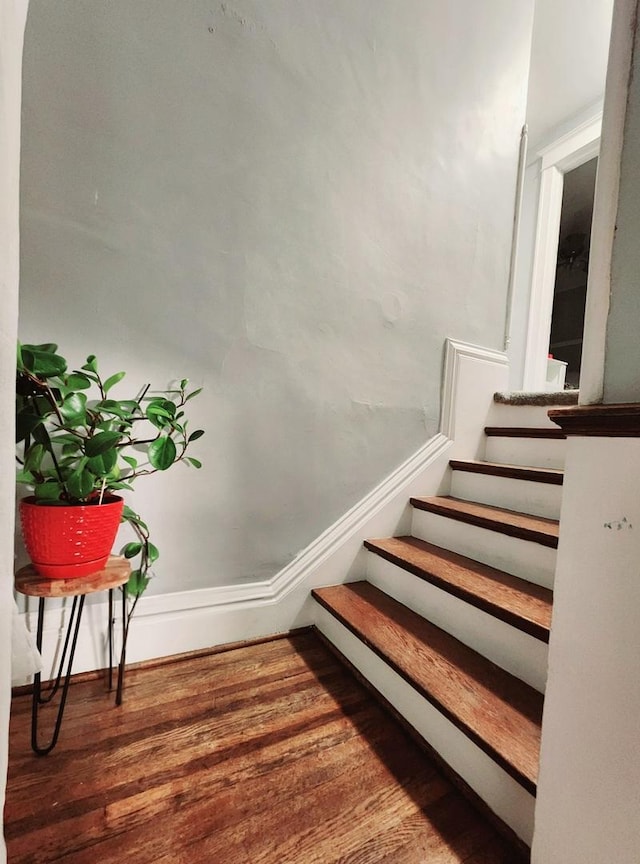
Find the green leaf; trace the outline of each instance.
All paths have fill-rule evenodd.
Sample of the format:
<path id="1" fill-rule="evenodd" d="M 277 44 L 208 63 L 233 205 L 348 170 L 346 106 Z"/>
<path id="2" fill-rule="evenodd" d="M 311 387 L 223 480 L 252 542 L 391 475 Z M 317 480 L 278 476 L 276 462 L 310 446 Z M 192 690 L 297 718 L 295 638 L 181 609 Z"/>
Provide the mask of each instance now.
<path id="1" fill-rule="evenodd" d="M 184 378 L 186 379 L 182 379 L 180 383 L 180 388 L 181 390 L 185 390 L 188 385 L 188 379 Z"/>
<path id="2" fill-rule="evenodd" d="M 190 443 L 200 438 L 205 434 L 204 430 L 199 429 L 194 431 L 189 435 L 188 439 L 188 443 Z"/>
<path id="3" fill-rule="evenodd" d="M 89 389 L 92 383 L 88 376 L 79 372 L 74 372 L 67 376 L 64 383 L 69 390 L 80 390 Z"/>
<path id="4" fill-rule="evenodd" d="M 159 551 L 155 545 L 149 542 L 147 544 L 147 552 L 149 563 L 152 564 L 158 560 L 159 556 Z"/>
<path id="5" fill-rule="evenodd" d="M 134 491 L 133 487 L 131 484 L 124 481 L 118 481 L 108 480 L 108 488 L 111 490 L 121 490 Z"/>
<path id="6" fill-rule="evenodd" d="M 19 470 L 16 475 L 16 483 L 21 484 L 26 484 L 30 485 L 34 483 L 35 478 L 29 471 Z"/>
<path id="7" fill-rule="evenodd" d="M 186 402 L 195 397 L 201 393 L 203 388 L 198 388 L 186 396 L 185 401 Z"/>
<path id="8" fill-rule="evenodd" d="M 62 444 L 74 444 L 79 446 L 84 442 L 84 438 L 78 435 L 75 435 L 71 433 L 61 433 L 55 434 L 55 432 L 51 439 L 53 443 L 57 445 Z"/>
<path id="9" fill-rule="evenodd" d="M 126 372 L 118 372 L 111 376 L 104 382 L 103 387 L 104 392 L 107 393 L 114 386 L 125 377 Z"/>
<path id="10" fill-rule="evenodd" d="M 175 444 L 171 438 L 167 436 L 161 436 L 149 444 L 147 454 L 150 462 L 153 467 L 159 470 L 166 470 L 174 463 L 177 453 Z"/>
<path id="11" fill-rule="evenodd" d="M 186 459 L 185 460 L 194 467 L 198 469 L 202 468 L 202 464 L 199 460 L 189 456 L 184 458 Z"/>
<path id="12" fill-rule="evenodd" d="M 109 399 L 97 403 L 94 407 L 95 410 L 102 412 L 110 413 L 122 419 L 128 419 L 130 412 L 122 408 L 121 404 L 115 400 Z"/>
<path id="13" fill-rule="evenodd" d="M 63 468 L 68 468 L 74 471 L 78 466 L 78 453 L 73 455 L 68 455 L 58 459 L 58 467 L 62 469 Z M 83 468 L 87 461 L 86 457 L 83 457 L 83 463 L 82 461 Z M 69 473 L 71 472 L 66 472 L 65 476 Z"/>
<path id="14" fill-rule="evenodd" d="M 62 416 L 68 425 L 84 425 L 86 421 L 86 406 L 87 398 L 85 394 L 73 393 L 66 397 L 59 409 Z"/>
<path id="15" fill-rule="evenodd" d="M 28 436 L 32 434 L 35 429 L 42 424 L 43 420 L 40 416 L 33 414 L 25 410 L 20 412 L 16 416 L 16 443 L 25 440 Z"/>
<path id="16" fill-rule="evenodd" d="M 121 521 L 129 521 L 134 522 L 139 521 L 139 516 L 129 506 L 125 504 L 123 508 Z"/>
<path id="17" fill-rule="evenodd" d="M 84 499 L 93 491 L 95 482 L 94 476 L 87 469 L 78 469 L 70 474 L 66 481 L 66 486 L 69 493 L 73 498 Z"/>
<path id="18" fill-rule="evenodd" d="M 55 354 L 58 349 L 58 345 L 54 343 L 42 343 L 42 344 L 27 346 L 33 349 L 42 352 Z"/>
<path id="19" fill-rule="evenodd" d="M 81 368 L 88 371 L 92 372 L 97 375 L 98 374 L 97 361 L 95 355 L 89 355 L 86 360 L 86 362 Z"/>
<path id="20" fill-rule="evenodd" d="M 121 551 L 121 553 L 125 558 L 130 559 L 134 557 L 140 553 L 142 549 L 142 542 L 130 542 L 125 545 Z"/>
<path id="21" fill-rule="evenodd" d="M 114 447 L 119 441 L 121 437 L 121 433 L 114 431 L 102 431 L 87 439 L 85 447 L 85 452 L 87 456 L 92 457 L 102 454 Z"/>
<path id="22" fill-rule="evenodd" d="M 115 448 L 88 459 L 87 468 L 95 475 L 99 477 L 103 477 L 109 474 L 115 466 L 117 461 L 118 454 Z"/>
<path id="23" fill-rule="evenodd" d="M 112 417 L 111 419 L 105 420 L 97 424 L 96 429 L 109 432 L 114 431 L 113 429 L 114 421 Z M 96 417 L 100 416 L 99 413 L 96 413 L 95 416 Z"/>
<path id="24" fill-rule="evenodd" d="M 45 419 L 45 420 L 55 415 L 55 411 L 54 407 L 48 398 L 44 396 L 37 396 L 30 401 L 34 412 Z M 59 393 L 56 394 L 54 390 L 54 394 L 56 405 L 57 405 L 62 401 Z"/>
<path id="25" fill-rule="evenodd" d="M 172 421 L 176 413 L 176 405 L 169 400 L 154 398 L 147 406 L 145 412 L 146 417 L 158 428 L 168 425 L 168 421 Z"/>
<path id="26" fill-rule="evenodd" d="M 42 378 L 46 378 L 64 374 L 67 368 L 66 360 L 60 356 L 48 351 L 43 351 L 40 346 L 22 345 L 21 355 L 25 368 L 35 375 Z"/>
<path id="27" fill-rule="evenodd" d="M 123 455 L 122 458 L 134 471 L 137 467 L 138 463 L 136 459 L 133 457 Z"/>
<path id="28" fill-rule="evenodd" d="M 171 417 L 175 416 L 177 408 L 174 402 L 168 399 L 161 397 L 153 397 L 149 403 L 148 408 L 152 407 L 162 409 Z"/>
<path id="29" fill-rule="evenodd" d="M 34 489 L 35 496 L 39 500 L 55 500 L 60 498 L 64 490 L 62 484 L 56 481 L 47 480 L 43 483 L 36 485 Z"/>
<path id="30" fill-rule="evenodd" d="M 142 520 L 139 515 L 132 510 L 129 506 L 125 504 L 123 508 L 123 512 L 121 522 L 129 522 L 136 525 L 140 526 L 143 530 L 148 532 L 148 526 Z"/>
<path id="31" fill-rule="evenodd" d="M 45 448 L 49 449 L 51 445 L 50 437 L 47 429 L 43 422 L 32 430 L 32 436 L 36 442 L 43 444 Z"/>
<path id="32" fill-rule="evenodd" d="M 140 570 L 133 570 L 128 580 L 127 587 L 128 592 L 133 596 L 140 596 L 145 590 L 149 582 L 149 577 L 143 575 Z"/>
<path id="33" fill-rule="evenodd" d="M 43 445 L 35 442 L 26 452 L 23 468 L 24 472 L 37 472 L 39 469 L 44 455 L 46 451 Z"/>
<path id="34" fill-rule="evenodd" d="M 152 424 L 158 428 L 162 428 L 170 423 L 172 419 L 171 415 L 162 408 L 157 406 L 149 406 L 145 413 L 147 418 Z"/>
<path id="35" fill-rule="evenodd" d="M 140 416 L 142 413 L 140 406 L 138 402 L 134 400 L 119 400 L 118 404 L 119 404 L 122 411 L 130 415 L 136 415 Z"/>
<path id="36" fill-rule="evenodd" d="M 100 380 L 97 374 L 94 374 L 86 365 L 81 368 L 86 371 L 74 370 L 74 374 L 82 375 L 86 377 L 89 381 L 99 385 Z"/>

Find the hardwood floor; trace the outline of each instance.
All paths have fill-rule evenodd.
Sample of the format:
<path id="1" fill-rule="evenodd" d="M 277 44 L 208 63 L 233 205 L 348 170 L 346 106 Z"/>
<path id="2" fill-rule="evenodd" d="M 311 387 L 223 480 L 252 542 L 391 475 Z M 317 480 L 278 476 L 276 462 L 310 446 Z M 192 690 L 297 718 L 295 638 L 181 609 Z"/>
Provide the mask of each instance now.
<path id="1" fill-rule="evenodd" d="M 5 825 L 9 864 L 28 862 L 196 864 L 422 864 L 512 864 L 518 857 L 328 650 L 313 632 L 299 635 L 152 668 L 128 671 L 124 704 L 116 709 L 99 681 L 86 681 L 72 685 L 59 744 L 49 756 L 38 759 L 29 748 L 30 696 L 13 699 Z"/>

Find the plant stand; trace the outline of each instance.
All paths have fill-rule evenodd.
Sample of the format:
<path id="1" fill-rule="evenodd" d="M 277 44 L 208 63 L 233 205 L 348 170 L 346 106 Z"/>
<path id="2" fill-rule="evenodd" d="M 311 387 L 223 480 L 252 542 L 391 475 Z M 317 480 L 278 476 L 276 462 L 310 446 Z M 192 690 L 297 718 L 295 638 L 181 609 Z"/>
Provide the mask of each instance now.
<path id="1" fill-rule="evenodd" d="M 60 732 L 86 595 L 105 590 L 109 590 L 109 617 L 108 630 L 109 652 L 109 690 L 112 690 L 113 654 L 113 631 L 114 611 L 113 592 L 115 588 L 122 587 L 123 637 L 126 630 L 127 598 L 126 584 L 131 570 L 129 562 L 121 556 L 110 556 L 105 569 L 91 575 L 66 579 L 49 579 L 41 576 L 31 564 L 18 571 L 15 577 L 15 589 L 21 594 L 39 598 L 36 642 L 39 652 L 42 648 L 45 602 L 47 598 L 73 597 L 73 601 L 57 675 L 43 696 L 41 685 L 41 672 L 34 676 L 32 703 L 31 746 L 36 755 L 46 755 L 55 747 Z M 38 745 L 39 706 L 52 702 L 62 684 L 62 692 L 52 737 L 49 743 L 43 746 Z M 118 668 L 118 679 L 116 704 L 121 704 L 124 679 L 125 647 L 124 638 Z M 66 671 L 63 676 L 66 661 Z"/>

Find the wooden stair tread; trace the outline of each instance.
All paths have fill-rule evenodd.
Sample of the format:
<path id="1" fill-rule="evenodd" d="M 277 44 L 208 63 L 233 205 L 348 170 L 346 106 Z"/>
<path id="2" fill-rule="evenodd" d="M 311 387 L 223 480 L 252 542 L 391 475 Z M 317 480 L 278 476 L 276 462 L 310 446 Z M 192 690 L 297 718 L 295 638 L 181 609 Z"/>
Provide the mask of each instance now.
<path id="1" fill-rule="evenodd" d="M 535 794 L 538 765 L 543 696 L 539 693 L 367 582 L 358 582 L 313 590 L 314 598 L 389 665 L 530 792 Z"/>
<path id="2" fill-rule="evenodd" d="M 545 642 L 549 641 L 553 594 L 550 590 L 464 556 L 410 536 L 367 540 L 364 545 L 367 549 L 418 577 L 523 631 Z"/>
<path id="3" fill-rule="evenodd" d="M 507 437 L 530 438 L 556 439 L 565 440 L 566 436 L 562 429 L 550 427 L 497 427 L 487 426 L 484 430 L 485 435 L 491 437 Z"/>
<path id="4" fill-rule="evenodd" d="M 450 460 L 450 467 L 454 470 L 458 470 L 473 473 L 531 481 L 555 485 L 562 485 L 564 473 L 561 469 L 542 468 L 514 465 L 476 460 Z"/>
<path id="5" fill-rule="evenodd" d="M 559 522 L 556 520 L 527 514 L 494 506 L 454 498 L 450 496 L 435 496 L 426 498 L 410 498 L 411 504 L 418 509 L 455 519 L 463 522 L 492 530 L 553 548 L 558 548 Z"/>

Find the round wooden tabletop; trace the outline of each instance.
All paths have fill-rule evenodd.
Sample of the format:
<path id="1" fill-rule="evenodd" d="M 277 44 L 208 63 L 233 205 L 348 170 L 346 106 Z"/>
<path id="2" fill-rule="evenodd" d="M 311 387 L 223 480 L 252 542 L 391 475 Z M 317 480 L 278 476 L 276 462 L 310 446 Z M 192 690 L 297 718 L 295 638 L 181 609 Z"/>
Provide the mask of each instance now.
<path id="1" fill-rule="evenodd" d="M 31 564 L 20 569 L 15 576 L 15 588 L 19 593 L 30 596 L 49 598 L 84 595 L 121 586 L 128 581 L 131 570 L 131 566 L 128 560 L 121 556 L 111 555 L 104 570 L 86 576 L 63 579 L 51 579 L 41 576 Z"/>

